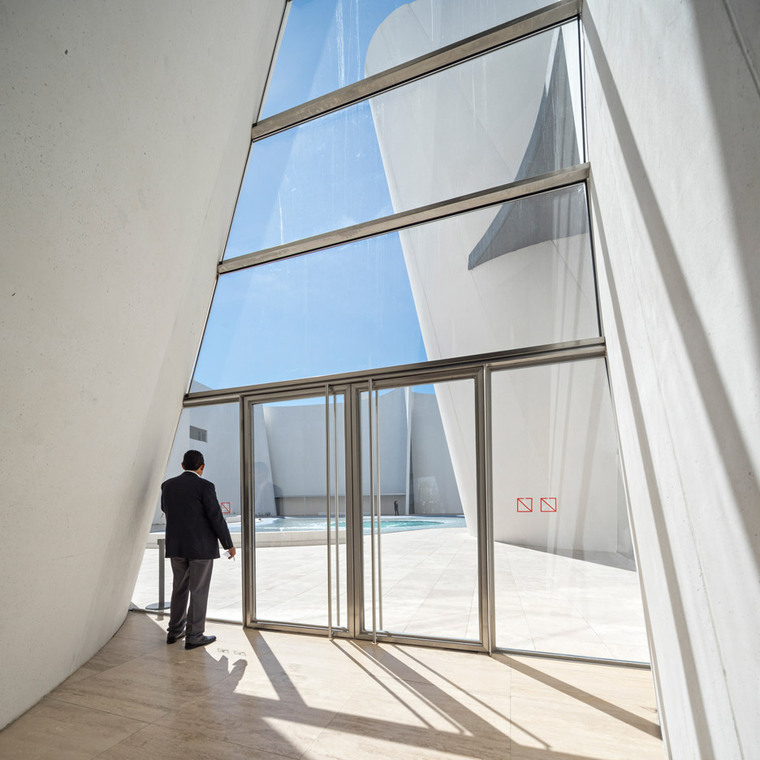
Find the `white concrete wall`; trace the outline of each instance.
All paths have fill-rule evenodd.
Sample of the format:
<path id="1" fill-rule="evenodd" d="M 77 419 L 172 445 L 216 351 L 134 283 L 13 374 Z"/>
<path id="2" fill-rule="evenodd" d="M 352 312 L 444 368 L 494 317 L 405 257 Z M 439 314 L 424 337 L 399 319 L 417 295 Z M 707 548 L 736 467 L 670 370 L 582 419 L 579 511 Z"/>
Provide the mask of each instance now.
<path id="1" fill-rule="evenodd" d="M 517 369 L 494 373 L 492 377 L 492 403 L 494 410 L 492 429 L 494 535 L 500 540 L 519 545 L 619 563 L 629 546 L 625 494 L 620 492 L 619 459 L 606 369 L 603 358 Z M 517 498 L 528 499 L 533 511 L 519 511 Z M 542 505 L 541 498 L 557 500 Z M 554 505 L 557 511 L 545 511 Z"/>
<path id="2" fill-rule="evenodd" d="M 240 457 L 240 427 L 238 402 L 185 408 L 182 413 L 163 478 L 169 478 L 183 473 L 181 465 L 185 452 L 190 449 L 198 450 L 203 454 L 206 465 L 203 477 L 213 483 L 220 503 L 229 503 L 230 515 L 239 517 L 241 512 Z M 158 494 L 152 524 L 152 530 L 164 530 L 166 517 L 160 508 L 160 494 Z M 206 431 L 207 441 L 190 438 L 190 425 Z"/>
<path id="3" fill-rule="evenodd" d="M 404 230 L 399 233 L 427 355 L 432 360 L 598 336 L 594 275 L 589 235 L 571 217 L 577 207 L 564 191 L 553 210 L 541 212 L 555 221 L 554 239 L 540 238 L 469 268 L 468 258 L 499 213 L 498 206 Z M 555 50 L 562 35 L 565 50 L 571 51 L 575 26 L 544 33 L 462 66 L 372 99 L 371 108 L 395 211 L 510 182 L 518 175 L 530 146 L 547 83 L 551 81 Z M 507 393 L 493 400 L 494 450 L 510 451 L 509 460 L 522 466 L 499 465 L 506 491 L 495 490 L 494 538 L 500 541 L 572 551 L 614 552 L 618 543 L 618 500 L 617 451 L 608 398 L 593 397 L 598 407 L 589 410 L 601 420 L 592 442 L 587 418 L 576 410 L 572 426 L 567 426 L 568 410 L 556 407 L 549 416 L 534 414 L 525 432 L 546 444 L 539 455 L 536 448 L 522 449 L 514 431 L 530 417 L 528 410 L 547 409 L 547 396 L 525 388 L 521 398 Z M 392 13 L 380 26 L 369 47 L 366 68 L 372 73 L 418 50 L 434 33 L 455 39 L 459 31 L 448 3 L 419 0 Z M 438 402 L 469 529 L 476 525 L 475 428 L 469 392 L 463 384 L 453 384 L 438 391 Z M 540 489 L 533 474 L 552 470 L 544 455 L 563 448 L 552 440 L 560 428 L 569 440 L 591 442 L 582 449 L 562 451 L 568 474 L 555 473 Z M 527 496 L 548 496 L 561 497 L 562 515 L 525 517 L 516 513 L 516 491 Z M 582 110 L 572 94 L 580 88 L 569 87 L 573 113 L 561 114 L 575 125 Z M 577 56 L 568 55 L 565 62 L 571 82 L 578 83 Z M 556 393 L 582 397 L 565 374 Z M 475 3 L 469 12 L 487 19 L 497 6 Z M 532 238 L 513 218 L 510 233 L 515 240 Z M 421 133 L 429 137 L 420 149 L 408 135 Z M 448 27 L 444 32 L 430 18 L 445 20 Z M 573 468 L 585 475 L 571 485 Z"/>
<path id="4" fill-rule="evenodd" d="M 383 514 L 393 514 L 393 500 L 398 499 L 400 513 L 407 513 L 406 497 L 410 455 L 414 477 L 415 513 L 460 514 L 462 507 L 436 395 L 412 391 L 409 395 L 411 407 L 411 447 L 407 446 L 409 435 L 405 388 L 400 388 L 381 393 L 379 403 L 380 429 L 379 439 L 380 485 L 383 496 Z M 313 403 L 257 405 L 254 409 L 255 462 L 259 464 L 256 506 L 256 514 L 275 513 L 274 498 L 280 514 L 286 516 L 325 515 L 325 421 L 324 400 L 315 399 Z M 337 405 L 338 451 L 338 491 L 342 500 L 345 495 L 345 477 L 344 406 L 342 401 Z M 362 450 L 361 474 L 363 494 L 370 493 L 367 405 L 365 401 L 361 408 Z M 435 484 L 439 499 L 423 508 L 418 496 L 423 488 L 421 481 Z M 437 384 L 435 392 L 439 393 L 450 384 Z M 470 383 L 470 417 L 474 408 Z M 331 458 L 334 441 L 331 421 Z"/>
<path id="5" fill-rule="evenodd" d="M 612 382 L 642 577 L 653 638 L 656 673 L 667 741 L 673 758 L 756 758 L 760 741 L 757 688 L 760 681 L 760 499 L 757 476 L 760 459 L 760 106 L 758 43 L 760 36 L 760 5 L 754 0 L 659 0 L 655 4 L 586 0 L 583 16 L 586 40 L 588 135 L 603 314 L 610 356 Z"/>
<path id="6" fill-rule="evenodd" d="M 0 523 L 0 727 L 15 718 L 89 658 L 109 639 L 125 617 L 177 419 L 212 293 L 216 263 L 222 251 L 248 149 L 250 130 L 261 96 L 282 12 L 282 0 L 231 0 L 214 4 L 192 0 L 113 2 L 0 0 L 0 205 L 3 217 L 0 268 L 0 465 L 4 478 Z"/>

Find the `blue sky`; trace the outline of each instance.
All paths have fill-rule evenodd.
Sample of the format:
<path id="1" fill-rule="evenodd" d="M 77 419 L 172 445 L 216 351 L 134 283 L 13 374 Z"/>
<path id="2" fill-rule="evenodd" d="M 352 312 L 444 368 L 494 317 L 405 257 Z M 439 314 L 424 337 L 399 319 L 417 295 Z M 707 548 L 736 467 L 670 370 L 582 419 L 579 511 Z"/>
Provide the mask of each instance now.
<path id="1" fill-rule="evenodd" d="M 232 387 L 422 361 L 426 356 L 397 233 L 390 234 L 231 273 L 220 277 L 194 379 L 213 388 Z"/>
<path id="2" fill-rule="evenodd" d="M 407 4 L 406 0 L 293 0 L 269 90 L 260 118 L 264 118 L 364 78 L 364 66 L 368 45 L 377 28 L 388 15 L 399 6 Z"/>
<path id="3" fill-rule="evenodd" d="M 394 233 L 325 251 L 220 276 L 195 374 L 195 380 L 215 389 L 423 361 L 426 357 L 398 235 Z M 226 252 L 228 258 L 393 213 L 369 104 L 363 103 L 253 144 Z M 293 0 L 263 114 L 267 116 L 363 77 L 366 48 L 377 26 L 402 0 Z"/>

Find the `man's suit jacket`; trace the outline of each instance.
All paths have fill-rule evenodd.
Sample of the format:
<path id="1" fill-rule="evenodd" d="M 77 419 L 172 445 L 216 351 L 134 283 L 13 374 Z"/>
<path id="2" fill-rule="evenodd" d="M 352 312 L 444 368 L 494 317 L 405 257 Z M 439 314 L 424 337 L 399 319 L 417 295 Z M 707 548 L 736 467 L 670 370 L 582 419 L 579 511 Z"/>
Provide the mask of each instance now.
<path id="1" fill-rule="evenodd" d="M 213 484 L 190 470 L 183 473 L 162 483 L 161 508 L 166 516 L 166 556 L 190 559 L 214 559 L 220 556 L 218 542 L 226 549 L 232 548 L 233 544 L 228 527 L 223 517 Z"/>

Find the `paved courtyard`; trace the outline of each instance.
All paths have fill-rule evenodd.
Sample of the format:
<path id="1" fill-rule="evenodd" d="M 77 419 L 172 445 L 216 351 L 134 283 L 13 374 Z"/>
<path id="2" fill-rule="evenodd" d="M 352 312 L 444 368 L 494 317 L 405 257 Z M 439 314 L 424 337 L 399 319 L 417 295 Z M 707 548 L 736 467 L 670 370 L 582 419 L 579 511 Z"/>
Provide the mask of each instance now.
<path id="1" fill-rule="evenodd" d="M 649 655 L 637 573 L 632 570 L 500 543 L 495 544 L 494 575 L 497 647 L 644 662 L 649 662 Z M 389 632 L 476 640 L 479 623 L 476 542 L 463 528 L 445 528 L 382 534 L 382 623 L 377 626 Z M 324 546 L 274 546 L 257 548 L 257 618 L 267 620 L 327 625 L 326 559 Z M 231 622 L 242 622 L 242 554 L 235 560 L 216 560 L 209 599 L 208 617 Z M 146 550 L 133 597 L 134 605 L 141 608 L 158 601 L 158 549 L 150 545 Z M 345 622 L 345 545 L 341 545 L 337 566 L 333 549 L 333 573 L 338 573 L 344 591 L 333 598 L 333 626 Z M 371 627 L 371 587 L 367 580 L 365 618 Z M 368 538 L 365 547 L 365 577 L 370 578 L 370 553 Z M 171 585 L 171 568 L 166 560 L 166 597 L 168 601 Z"/>

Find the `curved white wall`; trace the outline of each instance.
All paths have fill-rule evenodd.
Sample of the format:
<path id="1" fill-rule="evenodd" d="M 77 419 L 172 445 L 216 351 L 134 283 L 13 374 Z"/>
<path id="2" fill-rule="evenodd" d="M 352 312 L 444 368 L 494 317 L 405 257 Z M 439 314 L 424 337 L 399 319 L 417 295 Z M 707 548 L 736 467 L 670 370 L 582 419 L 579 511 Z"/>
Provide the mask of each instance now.
<path id="1" fill-rule="evenodd" d="M 427 356 L 431 360 L 598 336 L 593 268 L 589 235 L 585 228 L 585 196 L 567 191 L 553 194 L 553 208 L 539 207 L 546 199 L 530 200 L 522 207 L 533 212 L 503 224 L 513 248 L 500 241 L 493 246 L 499 254 L 470 267 L 471 253 L 476 251 L 501 212 L 497 206 L 403 230 L 399 234 Z M 540 117 L 556 74 L 567 66 L 571 83 L 579 82 L 574 55 L 554 57 L 558 50 L 571 50 L 576 27 L 539 34 L 478 61 L 478 67 L 461 66 L 371 99 L 370 106 L 395 211 L 423 205 L 433 197 L 454 197 L 476 188 L 494 187 L 520 175 L 538 129 L 555 128 L 554 119 Z M 604 409 L 593 445 L 580 446 L 579 441 L 591 441 L 588 419 L 577 411 L 566 431 L 564 449 L 556 432 L 567 424 L 568 410 L 561 406 L 544 415 L 554 397 L 572 397 L 577 407 L 593 397 L 572 383 L 572 372 L 554 374 L 555 395 L 541 394 L 514 379 L 522 394 L 503 392 L 493 397 L 493 419 L 510 424 L 494 424 L 493 450 L 510 454 L 496 465 L 504 487 L 494 489 L 494 538 L 498 541 L 569 551 L 616 552 L 618 544 L 618 494 L 617 449 L 607 399 L 594 398 Z M 379 27 L 366 54 L 369 74 L 414 55 L 436 35 L 448 42 L 460 32 L 453 3 L 418 1 L 398 8 Z M 436 392 L 468 526 L 474 531 L 476 511 L 475 422 L 466 387 L 453 384 Z M 583 131 L 575 125 L 581 110 L 573 95 L 580 89 L 572 84 L 561 94 L 568 99 L 555 121 L 566 123 L 572 144 L 551 146 L 573 163 L 582 152 L 574 141 Z M 558 496 L 562 505 L 559 515 L 518 515 L 516 496 Z M 595 473 L 593 478 L 549 477 L 545 452 L 551 449 L 569 472 Z M 482 29 L 492 13 L 502 12 L 505 6 L 477 3 L 467 8 Z M 546 239 L 536 228 L 553 225 L 553 235 Z M 421 150 L 409 134 L 427 135 Z M 548 445 L 532 448 L 524 442 L 534 437 Z M 547 540 L 547 524 L 551 520 L 552 539 Z"/>
<path id="2" fill-rule="evenodd" d="M 588 132 L 602 302 L 614 393 L 640 565 L 648 609 L 665 731 L 673 758 L 748 758 L 757 756 L 760 734 L 757 717 L 760 674 L 760 496 L 757 479 L 760 456 L 760 203 L 760 104 L 758 44 L 760 37 L 760 7 L 755 0 L 659 0 L 655 3 L 626 3 L 586 0 L 583 15 L 586 38 Z"/>
<path id="3" fill-rule="evenodd" d="M 107 3 L 84 0 L 26 2 L 3 0 L 0 4 L 0 52 L 2 259 L 0 263 L 0 454 L 4 483 L 0 522 L 0 666 L 4 687 L 0 693 L 0 727 L 16 717 L 93 655 L 121 624 L 128 606 L 158 490 L 214 285 L 216 263 L 222 251 L 282 13 L 283 0 L 230 0 L 220 3 L 178 0 Z"/>

